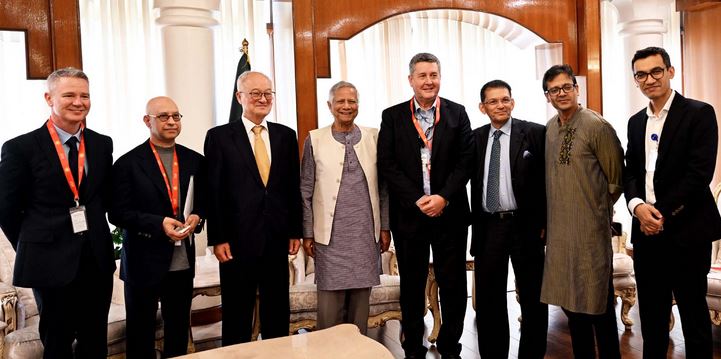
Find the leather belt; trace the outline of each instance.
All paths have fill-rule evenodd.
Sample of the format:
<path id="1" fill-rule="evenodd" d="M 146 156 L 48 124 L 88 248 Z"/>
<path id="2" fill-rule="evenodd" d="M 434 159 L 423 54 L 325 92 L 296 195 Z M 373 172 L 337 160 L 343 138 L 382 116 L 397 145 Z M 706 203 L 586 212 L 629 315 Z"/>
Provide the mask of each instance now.
<path id="1" fill-rule="evenodd" d="M 517 211 L 498 211 L 500 212 L 490 213 L 486 213 L 489 217 L 503 220 L 510 219 L 518 215 Z"/>

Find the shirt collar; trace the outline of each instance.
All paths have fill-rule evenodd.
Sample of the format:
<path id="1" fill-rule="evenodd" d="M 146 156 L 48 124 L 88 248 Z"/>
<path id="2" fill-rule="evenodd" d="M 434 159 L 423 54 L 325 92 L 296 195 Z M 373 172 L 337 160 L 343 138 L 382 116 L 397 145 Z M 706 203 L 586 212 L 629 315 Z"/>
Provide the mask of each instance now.
<path id="1" fill-rule="evenodd" d="M 247 133 L 253 134 L 252 129 L 257 125 L 251 121 L 244 116 L 242 116 L 242 121 Z M 264 129 L 268 130 L 268 124 L 265 118 L 264 118 L 260 124 Z"/>
<path id="2" fill-rule="evenodd" d="M 413 98 L 414 102 L 414 105 L 416 113 L 420 110 L 422 111 L 422 109 L 419 103 L 415 97 Z M 435 113 L 435 107 L 436 99 L 434 99 L 433 106 L 427 111 L 432 111 L 430 112 Z"/>
<path id="3" fill-rule="evenodd" d="M 675 91 L 672 90 L 671 94 L 662 108 L 658 116 L 659 118 L 663 116 L 663 114 L 668 113 L 669 110 L 675 96 Z M 648 117 L 656 117 L 653 111 L 651 106 L 651 102 L 648 103 L 646 113 Z"/>
<path id="4" fill-rule="evenodd" d="M 80 136 L 82 132 L 82 127 L 79 129 L 77 133 L 73 134 L 71 134 L 58 127 L 58 126 L 53 123 L 53 125 L 55 128 L 59 139 L 62 144 L 65 144 L 69 138 L 73 136 L 77 138 L 79 142 L 80 140 Z"/>
<path id="5" fill-rule="evenodd" d="M 512 124 L 512 118 L 508 118 L 510 119 L 499 129 L 503 134 L 508 135 L 510 136 L 511 132 Z M 490 127 L 489 134 L 489 138 L 492 138 L 496 128 L 491 125 Z"/>

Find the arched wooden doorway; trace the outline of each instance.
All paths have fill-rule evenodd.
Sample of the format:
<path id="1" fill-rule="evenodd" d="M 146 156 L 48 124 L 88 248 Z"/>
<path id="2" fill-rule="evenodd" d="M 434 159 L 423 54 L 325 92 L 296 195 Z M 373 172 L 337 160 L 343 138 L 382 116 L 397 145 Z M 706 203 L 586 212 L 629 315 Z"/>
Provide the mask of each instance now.
<path id="1" fill-rule="evenodd" d="M 356 2 L 331 0 L 293 0 L 293 9 L 295 48 L 295 66 L 296 89 L 297 97 L 298 135 L 302 142 L 309 131 L 317 127 L 316 78 L 330 77 L 330 66 L 329 39 L 348 39 L 370 26 L 387 18 L 407 12 L 436 9 L 456 9 L 487 12 L 508 18 L 536 33 L 548 43 L 563 43 L 563 59 L 582 75 L 587 76 L 588 107 L 598 111 L 602 110 L 601 90 L 599 2 L 592 0 L 490 1 L 476 0 L 437 0 L 422 2 L 411 0 L 386 1 L 382 0 L 369 0 Z"/>

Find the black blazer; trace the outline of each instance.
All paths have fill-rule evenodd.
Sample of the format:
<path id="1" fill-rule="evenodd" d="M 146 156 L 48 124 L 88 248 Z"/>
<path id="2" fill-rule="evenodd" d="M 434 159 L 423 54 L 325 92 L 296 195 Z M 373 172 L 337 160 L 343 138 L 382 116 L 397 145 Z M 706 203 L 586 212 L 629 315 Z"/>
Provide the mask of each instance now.
<path id="1" fill-rule="evenodd" d="M 209 246 L 229 242 L 234 258 L 239 259 L 260 256 L 266 246 L 271 246 L 287 254 L 289 238 L 302 238 L 302 213 L 300 189 L 299 151 L 295 131 L 283 125 L 268 122 L 271 153 L 271 165 L 267 187 L 263 185 L 249 140 L 242 121 L 238 121 L 209 129 L 205 141 L 205 153 L 208 166 L 208 202 L 207 225 Z"/>
<path id="2" fill-rule="evenodd" d="M 663 127 L 659 144 L 659 152 L 654 176 L 655 206 L 665 218 L 663 234 L 679 244 L 714 241 L 721 238 L 721 219 L 709 186 L 712 179 L 715 167 L 718 139 L 716 118 L 713 107 L 706 103 L 685 98 L 676 92 Z M 624 183 L 626 201 L 639 198 L 645 201 L 645 137 L 647 117 L 645 108 L 630 118 L 628 125 L 628 144 L 625 158 Z M 632 242 L 644 240 L 646 236 L 640 230 L 638 219 L 634 217 L 632 228 Z"/>
<path id="3" fill-rule="evenodd" d="M 390 197 L 390 223 L 392 231 L 397 231 L 406 236 L 412 236 L 423 229 L 421 224 L 428 221 L 440 222 L 444 226 L 468 226 L 470 222 L 470 211 L 466 190 L 466 186 L 473 157 L 473 149 L 469 118 L 463 106 L 441 97 L 440 106 L 440 120 L 435 129 L 431 159 L 431 194 L 438 194 L 450 202 L 440 217 L 431 219 L 422 213 L 415 202 L 424 195 L 420 153 L 423 144 L 412 121 L 409 100 L 383 110 L 378 142 L 378 171 L 388 185 Z"/>
<path id="4" fill-rule="evenodd" d="M 118 159 L 113 167 L 113 195 L 109 218 L 112 223 L 124 230 L 124 239 L 121 260 L 121 278 L 126 282 L 141 286 L 149 286 L 158 284 L 169 270 L 175 246 L 163 231 L 162 224 L 165 217 L 174 217 L 166 185 L 148 141 L 146 141 Z M 186 220 L 182 217 L 191 175 L 194 177 L 194 196 L 192 213 L 204 218 L 203 206 L 205 185 L 204 180 L 205 173 L 203 155 L 176 143 L 176 151 L 179 165 L 180 203 L 179 214 L 181 223 Z M 194 272 L 195 252 L 194 241 L 191 245 L 189 238 L 182 241 L 186 247 L 191 270 Z M 202 229 L 202 224 L 196 227 L 196 234 Z"/>
<path id="5" fill-rule="evenodd" d="M 523 239 L 534 239 L 540 241 L 540 232 L 546 225 L 545 168 L 544 164 L 545 146 L 545 126 L 534 123 L 512 118 L 512 124 L 509 153 L 512 186 L 516 202 L 519 219 L 523 226 L 516 229 L 523 231 Z M 475 156 L 473 170 L 471 176 L 471 204 L 473 211 L 473 224 L 471 254 L 475 256 L 477 251 L 485 240 L 485 232 L 481 228 L 484 224 L 483 195 L 485 191 L 483 184 L 486 152 L 491 125 L 487 124 L 472 131 L 475 145 Z"/>
<path id="6" fill-rule="evenodd" d="M 112 240 L 106 218 L 107 201 L 112 161 L 112 139 L 88 129 L 84 130 L 88 174 L 80 186 L 80 204 L 85 206 L 89 231 L 73 234 L 69 210 L 75 203 L 47 128 L 43 127 L 8 141 L 3 145 L 0 163 L 0 226 L 17 252 L 15 263 L 13 284 L 22 287 L 57 287 L 66 285 L 75 278 L 81 258 L 81 252 L 85 242 L 89 244 L 100 271 L 110 273 L 115 270 Z"/>

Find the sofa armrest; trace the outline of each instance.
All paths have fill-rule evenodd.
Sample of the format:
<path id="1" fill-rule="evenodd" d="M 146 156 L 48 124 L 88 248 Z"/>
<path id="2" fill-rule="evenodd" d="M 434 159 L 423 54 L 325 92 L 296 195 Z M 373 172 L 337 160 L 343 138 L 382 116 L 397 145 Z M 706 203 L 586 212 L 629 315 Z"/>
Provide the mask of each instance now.
<path id="1" fill-rule="evenodd" d="M 11 286 L 6 283 L 0 282 L 0 321 L 5 324 L 2 331 L 3 336 L 17 329 L 17 308 L 18 300 L 16 288 Z"/>
<path id="2" fill-rule="evenodd" d="M 381 254 L 383 274 L 392 275 L 399 275 L 397 259 L 395 252 L 394 246 L 391 246 L 388 251 Z"/>

